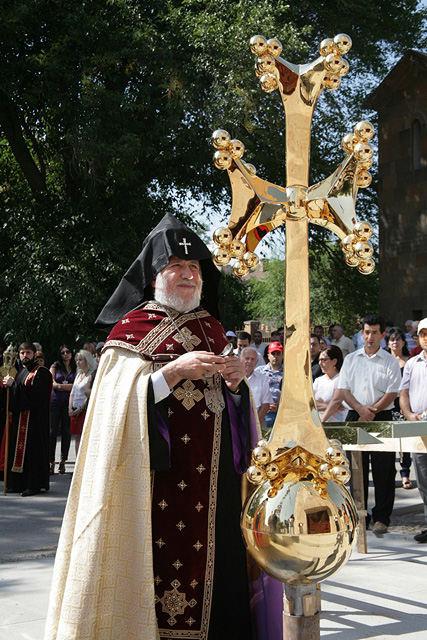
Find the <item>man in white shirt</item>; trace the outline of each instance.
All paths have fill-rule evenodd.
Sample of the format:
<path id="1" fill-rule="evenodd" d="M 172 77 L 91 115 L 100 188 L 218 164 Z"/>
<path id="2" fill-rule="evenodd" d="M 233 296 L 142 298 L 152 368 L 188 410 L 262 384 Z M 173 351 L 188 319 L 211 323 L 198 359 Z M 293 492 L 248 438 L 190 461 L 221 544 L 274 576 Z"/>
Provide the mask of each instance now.
<path id="1" fill-rule="evenodd" d="M 350 353 L 354 352 L 355 347 L 351 339 L 345 336 L 343 327 L 339 324 L 335 324 L 332 329 L 332 337 L 333 335 L 332 343 L 338 346 L 341 350 L 344 358 Z"/>
<path id="2" fill-rule="evenodd" d="M 243 349 L 250 346 L 251 336 L 248 332 L 244 331 L 240 331 L 237 337 L 237 347 L 234 351 L 235 355 L 241 356 Z M 257 366 L 263 366 L 265 363 L 264 358 L 257 352 Z"/>
<path id="3" fill-rule="evenodd" d="M 349 410 L 346 421 L 383 421 L 392 419 L 391 410 L 400 386 L 400 368 L 397 360 L 379 346 L 385 334 L 385 323 L 383 318 L 377 314 L 370 314 L 362 320 L 364 348 L 348 355 L 344 362 L 341 370 L 337 389 L 332 400 L 323 417 L 325 422 L 337 409 L 341 401 Z M 372 518 L 374 522 L 373 533 L 381 534 L 387 531 L 394 503 L 395 485 L 395 452 L 372 452 L 362 453 L 365 491 L 365 502 L 367 506 L 368 485 L 369 455 L 371 460 L 372 473 L 375 490 L 375 505 L 372 511 Z M 368 514 L 367 525 L 370 519 Z"/>
<path id="4" fill-rule="evenodd" d="M 260 423 L 263 423 L 265 417 L 273 400 L 270 390 L 268 377 L 264 375 L 261 371 L 254 369 L 257 365 L 257 351 L 251 347 L 247 347 L 242 350 L 241 357 L 244 364 L 246 378 L 252 392 L 257 410 Z"/>
<path id="5" fill-rule="evenodd" d="M 418 324 L 418 332 L 419 342 L 422 349 L 421 353 L 407 361 L 404 371 L 400 389 L 400 406 L 405 418 L 410 421 L 421 420 L 427 420 L 427 318 L 425 318 Z M 412 453 L 413 457 L 418 489 L 424 504 L 424 515 L 427 523 L 427 453 Z M 418 542 L 427 543 L 427 529 L 413 537 Z"/>
<path id="6" fill-rule="evenodd" d="M 258 330 L 254 332 L 254 337 L 253 341 L 249 346 L 255 349 L 256 349 L 257 353 L 262 357 L 264 362 L 264 353 L 267 346 L 267 344 L 263 343 L 263 339 L 262 332 Z"/>

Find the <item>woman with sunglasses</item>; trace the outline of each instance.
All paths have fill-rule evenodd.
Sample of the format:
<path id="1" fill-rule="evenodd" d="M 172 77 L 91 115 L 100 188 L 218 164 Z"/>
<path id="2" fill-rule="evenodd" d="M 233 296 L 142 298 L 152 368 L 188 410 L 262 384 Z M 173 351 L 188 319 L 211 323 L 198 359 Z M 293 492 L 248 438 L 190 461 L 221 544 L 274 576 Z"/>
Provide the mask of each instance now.
<path id="1" fill-rule="evenodd" d="M 59 466 L 59 473 L 64 474 L 70 446 L 70 420 L 68 410 L 69 398 L 75 377 L 76 371 L 76 365 L 74 358 L 73 350 L 67 344 L 63 344 L 60 348 L 58 354 L 58 359 L 50 368 L 53 380 L 52 392 L 50 406 L 50 472 L 52 475 L 55 471 L 55 458 L 56 444 L 59 428 L 61 426 L 61 456 Z"/>

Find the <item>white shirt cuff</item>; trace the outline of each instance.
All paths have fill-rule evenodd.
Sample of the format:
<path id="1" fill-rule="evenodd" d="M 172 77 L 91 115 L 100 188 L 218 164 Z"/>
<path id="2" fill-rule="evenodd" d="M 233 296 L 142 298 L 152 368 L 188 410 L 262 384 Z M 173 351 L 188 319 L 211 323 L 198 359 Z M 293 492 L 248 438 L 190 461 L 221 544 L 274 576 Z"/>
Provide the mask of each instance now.
<path id="1" fill-rule="evenodd" d="M 154 400 L 156 404 L 168 397 L 171 391 L 165 379 L 161 370 L 159 370 L 151 374 L 151 381 L 153 386 L 154 396 Z"/>

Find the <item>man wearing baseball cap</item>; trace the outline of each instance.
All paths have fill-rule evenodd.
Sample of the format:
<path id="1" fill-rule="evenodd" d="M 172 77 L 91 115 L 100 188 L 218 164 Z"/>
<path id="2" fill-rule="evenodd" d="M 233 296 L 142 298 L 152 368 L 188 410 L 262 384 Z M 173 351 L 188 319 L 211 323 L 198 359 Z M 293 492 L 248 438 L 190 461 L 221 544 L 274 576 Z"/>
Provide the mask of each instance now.
<path id="1" fill-rule="evenodd" d="M 418 332 L 419 344 L 422 350 L 419 354 L 409 359 L 406 363 L 400 388 L 400 406 L 403 414 L 407 421 L 427 420 L 427 318 L 425 318 L 418 323 Z M 418 489 L 424 504 L 424 516 L 427 524 L 427 453 L 413 453 L 414 464 Z M 427 529 L 413 537 L 418 542 L 423 543 L 427 543 Z"/>
<path id="2" fill-rule="evenodd" d="M 268 364 L 257 368 L 257 370 L 268 377 L 270 390 L 273 399 L 265 418 L 266 426 L 264 435 L 269 435 L 274 424 L 280 399 L 283 375 L 283 345 L 279 341 L 274 341 L 269 344 L 267 353 L 269 362 Z"/>

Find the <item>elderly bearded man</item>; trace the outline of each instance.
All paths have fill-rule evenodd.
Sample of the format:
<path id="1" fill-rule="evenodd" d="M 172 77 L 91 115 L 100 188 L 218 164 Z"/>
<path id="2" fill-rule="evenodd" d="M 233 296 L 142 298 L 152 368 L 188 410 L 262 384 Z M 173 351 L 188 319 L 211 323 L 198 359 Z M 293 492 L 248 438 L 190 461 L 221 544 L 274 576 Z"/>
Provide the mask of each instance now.
<path id="1" fill-rule="evenodd" d="M 205 245 L 190 229 L 168 214 L 145 240 L 142 251 L 97 319 L 98 326 L 116 324 L 107 339 L 91 395 L 77 467 L 74 476 L 58 551 L 45 639 L 131 640 L 169 638 L 212 640 L 227 637 L 247 640 L 252 634 L 249 599 L 262 603 L 260 579 L 249 593 L 246 558 L 240 532 L 241 476 L 248 464 L 248 453 L 258 436 L 241 359 L 237 357 L 220 355 L 228 342 L 221 324 L 216 319 L 219 274 Z M 281 638 L 280 617 L 282 608 L 277 604 L 277 631 L 269 638 Z M 281 585 L 274 583 L 279 599 Z"/>

